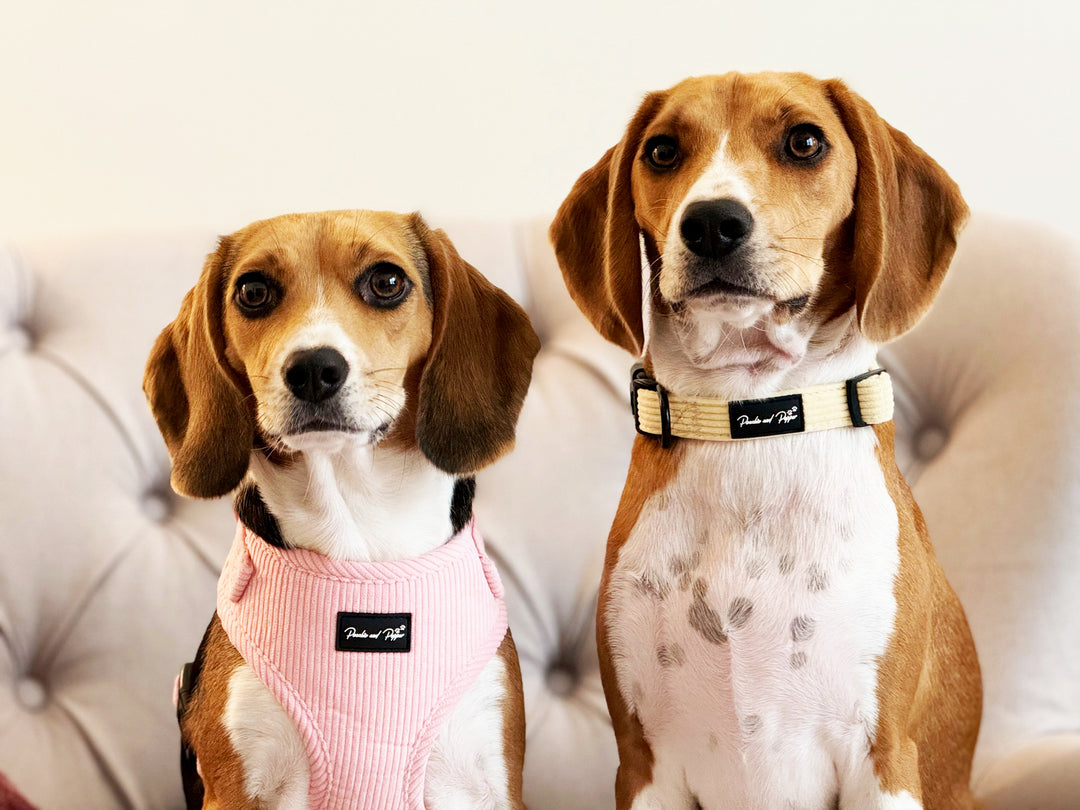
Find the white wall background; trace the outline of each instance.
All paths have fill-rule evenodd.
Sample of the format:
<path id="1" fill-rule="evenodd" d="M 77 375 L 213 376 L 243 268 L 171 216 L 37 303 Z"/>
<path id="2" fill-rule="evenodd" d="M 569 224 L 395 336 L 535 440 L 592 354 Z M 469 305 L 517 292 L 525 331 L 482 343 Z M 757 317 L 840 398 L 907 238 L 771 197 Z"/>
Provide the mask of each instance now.
<path id="1" fill-rule="evenodd" d="M 1080 72 L 1075 4 L 1065 1 L 917 0 L 901 4 L 859 0 L 679 1 L 414 2 L 361 0 L 172 2 L 5 0 L 0 5 L 0 234 L 9 236 L 186 225 L 233 229 L 252 219 L 288 211 L 340 207 L 419 208 L 434 215 L 513 216 L 552 212 L 577 176 L 616 140 L 642 94 L 690 74 L 759 69 L 793 69 L 844 77 L 955 175 L 973 207 L 1041 219 L 1074 233 L 1080 210 L 1080 108 L 1074 92 Z"/>

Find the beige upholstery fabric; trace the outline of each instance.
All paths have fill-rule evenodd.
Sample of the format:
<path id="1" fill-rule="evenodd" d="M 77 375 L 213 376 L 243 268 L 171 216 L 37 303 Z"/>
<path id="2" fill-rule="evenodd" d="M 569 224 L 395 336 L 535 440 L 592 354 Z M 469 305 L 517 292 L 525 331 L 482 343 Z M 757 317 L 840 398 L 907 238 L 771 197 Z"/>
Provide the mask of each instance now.
<path id="1" fill-rule="evenodd" d="M 182 501 L 167 490 L 168 459 L 139 389 L 143 364 L 156 331 L 172 318 L 214 241 L 207 232 L 54 240 L 0 251 L 0 745 L 0 770 L 42 808 L 179 807 L 178 740 L 170 697 L 173 675 L 192 654 L 213 608 L 215 576 L 233 535 L 229 503 Z M 991 807 L 1071 807 L 1080 795 L 1080 423 L 1074 413 L 1080 397 L 1080 250 L 1035 226 L 978 216 L 967 232 L 940 302 L 919 330 L 880 355 L 896 385 L 900 456 L 926 515 L 942 561 L 968 610 L 984 666 L 986 708 L 977 761 L 977 785 Z M 631 358 L 598 338 L 569 302 L 547 243 L 544 223 L 447 225 L 462 254 L 526 305 L 545 343 L 522 417 L 516 452 L 480 476 L 477 512 L 508 589 L 512 625 L 522 660 L 529 718 L 526 795 L 533 810 L 611 807 L 615 756 L 593 648 L 595 597 L 607 531 L 623 483 L 633 431 L 626 398 Z"/>

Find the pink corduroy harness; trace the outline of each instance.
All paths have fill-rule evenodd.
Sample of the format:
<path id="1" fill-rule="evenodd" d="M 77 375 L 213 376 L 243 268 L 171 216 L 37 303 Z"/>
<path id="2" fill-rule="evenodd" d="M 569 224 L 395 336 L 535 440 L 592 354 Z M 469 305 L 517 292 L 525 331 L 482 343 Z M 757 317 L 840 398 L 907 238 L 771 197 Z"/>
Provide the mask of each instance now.
<path id="1" fill-rule="evenodd" d="M 281 550 L 268 544 L 238 522 L 235 540 L 218 583 L 217 611 L 229 639 L 294 721 L 306 749 L 310 767 L 309 807 L 422 810 L 425 772 L 431 748 L 445 719 L 503 641 L 508 626 L 501 582 L 472 523 L 436 550 L 414 559 L 383 563 L 341 562 L 304 550 Z"/>

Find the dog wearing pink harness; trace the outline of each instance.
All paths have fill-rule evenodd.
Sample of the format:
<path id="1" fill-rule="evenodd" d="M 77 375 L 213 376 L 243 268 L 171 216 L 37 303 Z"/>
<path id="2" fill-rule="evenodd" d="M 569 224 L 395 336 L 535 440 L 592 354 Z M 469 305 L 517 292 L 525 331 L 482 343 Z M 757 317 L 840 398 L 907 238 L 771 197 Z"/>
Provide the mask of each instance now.
<path id="1" fill-rule="evenodd" d="M 499 580 L 471 518 L 476 472 L 510 450 L 539 342 L 522 308 L 462 259 L 443 232 L 430 230 L 421 217 L 363 210 L 285 216 L 255 223 L 221 240 L 173 322 L 160 334 L 149 359 L 143 386 L 172 459 L 171 485 L 179 494 L 207 499 L 231 493 L 239 526 L 218 586 L 217 609 L 192 664 L 185 666 L 175 692 L 181 735 L 181 769 L 188 808 L 263 810 L 495 810 L 523 808 L 524 712 L 521 676 Z"/>
<path id="2" fill-rule="evenodd" d="M 404 808 L 423 810 L 423 780 L 429 754 L 441 723 L 499 647 L 508 627 L 500 580 L 472 523 L 443 545 L 419 558 L 381 563 L 343 562 L 298 549 L 277 550 L 238 522 L 236 538 L 218 584 L 218 615 L 229 639 L 284 708 L 300 732 L 310 765 L 309 806 L 325 808 Z"/>

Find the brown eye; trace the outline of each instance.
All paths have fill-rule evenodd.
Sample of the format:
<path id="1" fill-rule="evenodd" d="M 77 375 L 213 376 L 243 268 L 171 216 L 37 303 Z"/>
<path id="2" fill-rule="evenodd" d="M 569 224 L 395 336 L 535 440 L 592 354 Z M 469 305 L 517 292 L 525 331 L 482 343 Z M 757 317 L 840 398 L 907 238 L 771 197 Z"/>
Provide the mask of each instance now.
<path id="1" fill-rule="evenodd" d="M 403 269 L 391 263 L 384 262 L 375 265 L 367 270 L 357 279 L 355 286 L 358 294 L 367 304 L 380 308 L 393 308 L 404 301 L 412 287 L 412 283 Z"/>
<path id="2" fill-rule="evenodd" d="M 800 124 L 789 131 L 784 148 L 785 154 L 791 159 L 801 162 L 807 162 L 814 161 L 823 156 L 827 146 L 823 133 L 820 128 L 810 124 Z"/>
<path id="3" fill-rule="evenodd" d="M 671 136 L 661 135 L 650 138 L 645 144 L 644 155 L 646 162 L 654 169 L 664 171 L 672 168 L 679 162 L 680 154 L 677 140 Z"/>
<path id="4" fill-rule="evenodd" d="M 260 273 L 245 273 L 236 282 L 234 298 L 238 306 L 247 317 L 259 317 L 268 313 L 277 303 L 278 291 L 271 281 Z"/>

